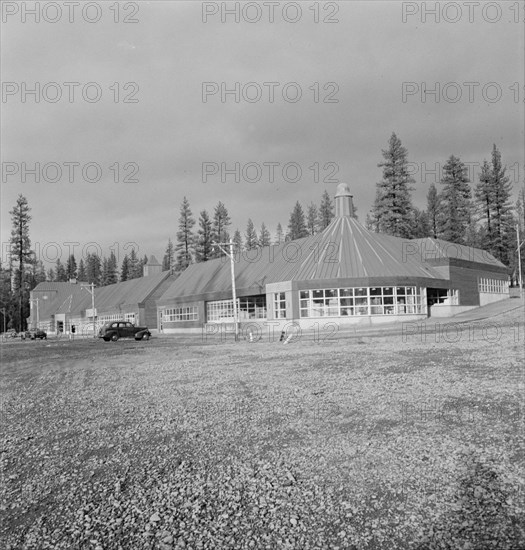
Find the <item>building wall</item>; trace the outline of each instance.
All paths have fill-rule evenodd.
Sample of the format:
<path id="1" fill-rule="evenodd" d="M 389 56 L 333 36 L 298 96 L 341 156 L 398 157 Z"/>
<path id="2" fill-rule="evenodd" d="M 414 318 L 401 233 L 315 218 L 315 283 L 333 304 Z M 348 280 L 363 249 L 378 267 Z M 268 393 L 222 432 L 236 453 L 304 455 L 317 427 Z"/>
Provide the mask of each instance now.
<path id="1" fill-rule="evenodd" d="M 459 305 L 464 306 L 478 306 L 483 305 L 480 300 L 480 295 L 478 283 L 480 277 L 500 279 L 508 282 L 508 275 L 500 269 L 496 271 L 488 270 L 482 270 L 474 269 L 457 265 L 451 265 L 449 266 L 451 288 L 458 289 L 459 293 Z M 508 298 L 508 294 L 499 294 L 500 299 Z"/>
<path id="2" fill-rule="evenodd" d="M 175 280 L 175 276 L 170 276 L 165 280 L 164 280 L 146 300 L 141 305 L 143 309 L 143 318 L 141 318 L 141 325 L 146 326 L 151 329 L 158 329 L 158 322 L 157 301 L 171 284 Z"/>
<path id="3" fill-rule="evenodd" d="M 206 322 L 205 313 L 205 301 L 196 301 L 194 300 L 181 303 L 158 307 L 158 314 L 162 314 L 166 310 L 182 307 L 197 307 L 198 319 L 194 321 L 162 321 L 162 332 L 167 333 L 174 333 L 181 329 L 196 329 L 200 330 Z"/>

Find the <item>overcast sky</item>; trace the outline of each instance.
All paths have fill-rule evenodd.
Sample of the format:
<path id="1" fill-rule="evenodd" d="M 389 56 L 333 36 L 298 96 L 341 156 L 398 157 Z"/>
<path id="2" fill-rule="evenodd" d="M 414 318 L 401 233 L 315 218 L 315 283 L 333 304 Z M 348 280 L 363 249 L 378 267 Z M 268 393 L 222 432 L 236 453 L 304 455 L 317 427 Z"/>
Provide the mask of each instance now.
<path id="1" fill-rule="evenodd" d="M 388 1 L 300 2 L 274 6 L 264 2 L 251 2 L 237 15 L 221 12 L 221 3 L 168 1 L 119 3 L 90 1 L 88 10 L 62 3 L 40 2 L 39 20 L 21 8 L 34 9 L 34 2 L 4 2 L 2 6 L 1 73 L 3 84 L 1 136 L 2 169 L 1 198 L 2 244 L 10 240 L 10 210 L 21 192 L 32 206 L 31 239 L 43 260 L 55 260 L 57 242 L 65 260 L 71 241 L 78 260 L 86 243 L 98 243 L 101 255 L 109 255 L 111 245 L 121 260 L 127 243 L 137 242 L 140 254 L 155 254 L 161 261 L 169 237 L 175 240 L 181 200 L 187 196 L 196 219 L 203 208 L 211 212 L 219 200 L 226 204 L 232 219 L 232 233 L 237 227 L 244 233 L 249 216 L 258 229 L 264 221 L 274 236 L 278 221 L 286 228 L 294 203 L 318 203 L 325 188 L 333 196 L 338 182 L 348 182 L 362 222 L 370 209 L 382 170 L 376 166 L 393 130 L 408 150 L 415 176 L 414 203 L 422 208 L 434 173 L 422 177 L 423 162 L 429 171 L 453 154 L 472 165 L 471 175 L 477 180 L 476 164 L 489 159 L 493 143 L 499 147 L 516 190 L 524 178 L 524 45 L 523 2 L 488 3 L 485 9 L 467 2 L 442 2 L 439 20 L 420 3 Z M 435 89 L 439 85 L 439 103 L 431 93 L 421 95 L 421 88 Z M 28 171 L 40 163 L 40 182 Z M 240 164 L 240 182 L 235 182 L 235 162 Z M 240 97 L 222 92 L 234 89 L 238 82 Z M 26 92 L 39 86 L 38 99 Z M 225 2 L 231 10 L 239 3 Z"/>

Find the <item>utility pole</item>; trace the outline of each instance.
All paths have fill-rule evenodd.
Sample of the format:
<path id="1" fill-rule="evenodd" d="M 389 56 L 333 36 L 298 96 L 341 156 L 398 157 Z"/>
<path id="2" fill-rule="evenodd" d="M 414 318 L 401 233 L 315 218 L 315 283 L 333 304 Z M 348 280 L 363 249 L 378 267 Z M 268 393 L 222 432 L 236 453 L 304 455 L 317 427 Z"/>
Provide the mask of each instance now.
<path id="1" fill-rule="evenodd" d="M 81 285 L 81 288 L 90 292 L 92 300 L 92 307 L 91 312 L 92 310 L 93 328 L 93 336 L 95 339 L 96 335 L 96 331 L 95 310 L 95 286 L 93 282 L 89 285 Z"/>
<path id="2" fill-rule="evenodd" d="M 219 247 L 221 251 L 225 254 L 230 257 L 231 275 L 232 288 L 233 306 L 234 320 L 235 330 L 235 341 L 239 341 L 239 335 L 238 316 L 236 296 L 235 276 L 234 263 L 234 257 L 233 248 L 234 244 L 231 237 L 228 243 L 211 243 L 215 246 Z M 229 246 L 229 253 L 223 247 L 223 246 Z"/>

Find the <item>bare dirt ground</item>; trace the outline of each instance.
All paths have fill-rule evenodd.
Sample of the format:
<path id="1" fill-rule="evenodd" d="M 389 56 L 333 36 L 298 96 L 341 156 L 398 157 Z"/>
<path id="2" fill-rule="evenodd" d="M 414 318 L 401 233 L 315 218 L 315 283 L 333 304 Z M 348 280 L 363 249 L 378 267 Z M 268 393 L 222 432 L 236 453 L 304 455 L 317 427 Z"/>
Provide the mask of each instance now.
<path id="1" fill-rule="evenodd" d="M 524 311 L 517 309 L 492 319 L 462 323 L 461 328 L 445 323 L 376 334 L 305 334 L 288 345 L 264 340 L 255 343 L 197 336 L 154 338 L 148 342 L 125 341 L 57 340 L 2 343 L 0 456 L 2 464 L 0 548 L 15 549 L 269 548 L 326 549 L 525 549 L 524 460 Z"/>

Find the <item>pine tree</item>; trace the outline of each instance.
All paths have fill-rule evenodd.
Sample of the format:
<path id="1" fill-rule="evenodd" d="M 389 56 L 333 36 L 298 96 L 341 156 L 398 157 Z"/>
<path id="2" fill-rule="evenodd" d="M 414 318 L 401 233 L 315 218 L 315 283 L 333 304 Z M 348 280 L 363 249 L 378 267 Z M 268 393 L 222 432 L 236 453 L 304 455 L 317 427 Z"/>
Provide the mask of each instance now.
<path id="1" fill-rule="evenodd" d="M 377 183 L 376 195 L 373 210 L 374 220 L 380 232 L 408 239 L 412 233 L 413 207 L 411 201 L 410 190 L 414 180 L 409 174 L 407 157 L 408 153 L 395 133 L 391 135 L 388 149 L 381 151 L 385 160 L 377 165 L 383 169 L 383 177 L 381 182 Z"/>
<path id="2" fill-rule="evenodd" d="M 13 299 L 17 305 L 16 309 L 13 311 L 15 324 L 20 332 L 25 328 L 25 320 L 28 316 L 29 312 L 29 295 L 25 285 L 26 273 L 26 264 L 31 263 L 33 256 L 29 234 L 29 224 L 31 220 L 30 209 L 26 198 L 20 194 L 14 207 L 10 212 L 12 219 L 12 227 L 10 245 L 10 254 L 11 262 L 16 263 L 18 267 L 15 272 L 16 278 L 13 295 Z"/>
<path id="3" fill-rule="evenodd" d="M 199 221 L 199 228 L 197 233 L 197 237 L 195 249 L 197 263 L 207 261 L 212 257 L 212 222 L 207 211 L 203 210 L 200 214 Z"/>
<path id="4" fill-rule="evenodd" d="M 128 280 L 129 274 L 129 258 L 127 254 L 126 254 L 123 259 L 121 266 L 120 277 L 120 282 L 123 282 Z"/>
<path id="5" fill-rule="evenodd" d="M 256 232 L 251 218 L 249 218 L 247 224 L 245 235 L 245 250 L 250 250 L 254 249 L 258 247 L 258 241 Z"/>
<path id="6" fill-rule="evenodd" d="M 306 226 L 304 212 L 299 202 L 297 201 L 291 214 L 288 226 L 288 236 L 289 240 L 294 240 L 302 238 L 308 236 L 308 232 Z"/>
<path id="7" fill-rule="evenodd" d="M 128 265 L 128 274 L 127 279 L 129 280 L 141 277 L 140 268 L 140 262 L 138 258 L 137 254 L 134 248 L 132 248 L 129 256 Z"/>
<path id="8" fill-rule="evenodd" d="M 84 282 L 88 281 L 87 280 L 87 276 L 84 262 L 83 258 L 81 258 L 79 263 L 77 276 L 79 281 Z"/>
<path id="9" fill-rule="evenodd" d="M 314 235 L 316 233 L 318 224 L 318 211 L 317 207 L 313 202 L 307 207 L 306 223 L 308 232 L 310 235 Z"/>
<path id="10" fill-rule="evenodd" d="M 215 208 L 212 229 L 212 241 L 217 243 L 228 242 L 230 237 L 228 232 L 228 228 L 231 223 L 230 217 L 228 211 L 223 203 L 219 202 Z M 222 256 L 223 254 L 219 247 L 215 247 L 212 252 L 212 257 L 215 258 Z"/>
<path id="11" fill-rule="evenodd" d="M 435 238 L 438 238 L 438 228 L 440 224 L 439 217 L 439 196 L 435 184 L 431 183 L 427 196 L 427 211 L 426 211 L 428 220 L 429 232 L 428 236 Z"/>
<path id="12" fill-rule="evenodd" d="M 89 253 L 86 259 L 86 265 L 87 283 L 94 283 L 97 287 L 101 285 L 102 274 L 101 261 L 100 257 L 95 253 Z"/>
<path id="13" fill-rule="evenodd" d="M 512 207 L 511 203 L 512 185 L 508 176 L 505 175 L 506 167 L 503 167 L 501 161 L 501 154 L 494 143 L 492 154 L 491 179 L 492 199 L 493 241 L 491 244 L 491 253 L 505 265 L 509 265 L 514 232 L 513 227 Z"/>
<path id="14" fill-rule="evenodd" d="M 232 238 L 234 245 L 234 252 L 239 252 L 243 250 L 243 241 L 241 233 L 237 228 L 234 233 L 233 240 Z"/>
<path id="15" fill-rule="evenodd" d="M 429 236 L 430 232 L 430 227 L 428 215 L 425 210 L 420 210 L 414 206 L 413 211 L 413 215 L 414 217 L 412 225 L 412 238 L 424 238 Z"/>
<path id="16" fill-rule="evenodd" d="M 482 236 L 483 240 L 481 244 L 482 248 L 488 250 L 492 249 L 494 239 L 492 223 L 492 212 L 493 192 L 491 182 L 491 170 L 488 162 L 484 160 L 479 177 L 479 181 L 474 190 L 474 196 L 479 218 L 483 228 Z"/>
<path id="17" fill-rule="evenodd" d="M 41 260 L 37 260 L 39 261 L 35 261 L 34 268 L 34 283 L 33 288 L 40 283 L 46 281 L 46 272 L 44 264 Z"/>
<path id="18" fill-rule="evenodd" d="M 322 231 L 330 224 L 334 217 L 334 208 L 333 203 L 327 191 L 325 190 L 322 196 L 318 214 L 318 223 L 319 231 Z"/>
<path id="19" fill-rule="evenodd" d="M 282 228 L 281 223 L 278 223 L 276 229 L 276 237 L 275 244 L 279 244 L 283 243 L 285 239 L 284 237 L 284 233 Z"/>
<path id="20" fill-rule="evenodd" d="M 77 275 L 77 266 L 75 257 L 72 253 L 68 258 L 67 260 L 66 267 L 66 276 L 67 280 L 76 279 Z"/>
<path id="21" fill-rule="evenodd" d="M 467 173 L 467 168 L 459 158 L 451 155 L 443 168 L 443 175 L 441 179 L 443 189 L 440 195 L 440 225 L 438 229 L 441 238 L 448 241 L 460 244 L 466 244 L 466 230 L 471 222 L 472 207 L 471 194 L 471 190 Z"/>
<path id="22" fill-rule="evenodd" d="M 56 280 L 56 276 L 55 272 L 53 268 L 50 268 L 47 272 L 46 276 L 46 280 L 50 282 L 54 282 Z"/>
<path id="23" fill-rule="evenodd" d="M 67 275 L 66 269 L 59 258 L 57 258 L 55 266 L 55 280 L 58 282 L 65 282 L 68 280 Z"/>
<path id="24" fill-rule="evenodd" d="M 175 261 L 175 253 L 173 243 L 169 237 L 167 247 L 163 258 L 162 267 L 162 271 L 170 271 L 170 273 L 173 273 Z"/>
<path id="25" fill-rule="evenodd" d="M 259 235 L 258 242 L 259 247 L 263 247 L 270 246 L 271 242 L 271 236 L 264 222 L 262 222 Z"/>
<path id="26" fill-rule="evenodd" d="M 117 259 L 113 250 L 112 250 L 109 258 L 107 264 L 107 270 L 106 283 L 107 285 L 114 284 L 118 282 L 118 278 L 117 269 L 118 271 Z"/>
<path id="27" fill-rule="evenodd" d="M 192 230 L 195 224 L 195 221 L 191 211 L 189 202 L 185 196 L 180 209 L 179 226 L 178 224 L 179 230 L 177 233 L 178 242 L 176 246 L 177 256 L 176 270 L 180 272 L 187 268 L 192 263 L 192 259 L 194 247 L 194 235 Z"/>
<path id="28" fill-rule="evenodd" d="M 107 279 L 108 281 L 108 270 L 109 272 L 108 265 L 108 258 L 104 257 L 102 261 L 102 267 L 101 282 L 101 286 L 105 286 L 108 284 Z"/>

